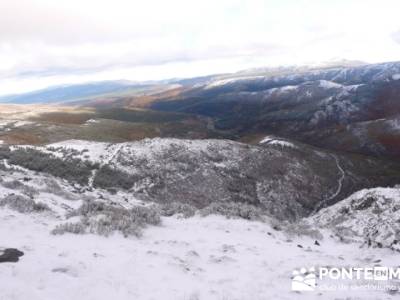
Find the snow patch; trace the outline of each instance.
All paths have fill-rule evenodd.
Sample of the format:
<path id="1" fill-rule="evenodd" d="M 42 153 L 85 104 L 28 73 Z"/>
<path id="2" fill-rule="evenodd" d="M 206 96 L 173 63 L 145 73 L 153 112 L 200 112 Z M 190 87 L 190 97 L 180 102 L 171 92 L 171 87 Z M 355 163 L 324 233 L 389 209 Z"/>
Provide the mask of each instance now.
<path id="1" fill-rule="evenodd" d="M 346 89 L 344 90 L 349 92 L 357 90 L 358 88 L 365 85 L 366 84 L 358 84 L 354 85 L 351 85 L 343 87 Z"/>
<path id="2" fill-rule="evenodd" d="M 400 74 L 394 74 L 393 76 L 392 74 L 392 79 L 395 80 L 400 80 Z"/>
<path id="3" fill-rule="evenodd" d="M 28 121 L 18 121 L 14 123 L 13 126 L 16 127 L 20 127 L 28 125 L 30 125 L 34 124 L 34 122 Z"/>
<path id="4" fill-rule="evenodd" d="M 319 82 L 319 86 L 323 88 L 329 89 L 334 88 L 341 88 L 344 87 L 340 84 L 335 83 L 335 82 L 324 80 L 320 80 Z"/>
<path id="5" fill-rule="evenodd" d="M 85 125 L 95 124 L 100 123 L 100 121 L 96 119 L 91 119 L 87 120 L 84 124 Z"/>
<path id="6" fill-rule="evenodd" d="M 269 142 L 273 140 L 273 138 L 269 136 L 266 136 L 266 137 L 262 139 L 259 143 L 261 144 Z"/>
<path id="7" fill-rule="evenodd" d="M 395 118 L 397 119 L 392 119 L 387 121 L 392 130 L 396 131 L 400 131 L 400 118 Z"/>
<path id="8" fill-rule="evenodd" d="M 68 140 L 62 142 L 50 144 L 45 147 L 46 150 L 53 149 L 52 153 L 59 156 L 63 156 L 62 151 L 65 150 L 70 150 L 70 149 L 78 151 L 80 153 L 76 158 L 86 159 L 92 162 L 97 163 L 101 163 L 107 160 L 108 156 L 112 155 L 114 148 L 118 147 L 118 144 L 105 143 L 101 142 L 93 142 L 81 140 Z"/>
<path id="9" fill-rule="evenodd" d="M 261 79 L 266 77 L 262 76 L 244 76 L 242 77 L 238 77 L 226 79 L 218 80 L 212 82 L 205 87 L 205 89 L 208 89 L 221 86 L 232 83 L 237 82 L 248 80 Z"/>
<path id="10" fill-rule="evenodd" d="M 258 143 L 260 144 L 277 145 L 279 145 L 283 147 L 298 148 L 293 143 L 286 141 L 274 138 L 275 137 L 270 136 L 266 136 Z"/>

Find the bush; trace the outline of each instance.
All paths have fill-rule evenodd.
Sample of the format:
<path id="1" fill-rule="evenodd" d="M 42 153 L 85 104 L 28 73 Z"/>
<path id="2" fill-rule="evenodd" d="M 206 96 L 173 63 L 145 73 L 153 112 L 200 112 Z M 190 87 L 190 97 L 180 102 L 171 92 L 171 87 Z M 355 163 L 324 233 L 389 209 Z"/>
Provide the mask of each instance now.
<path id="1" fill-rule="evenodd" d="M 184 217 L 184 218 L 188 218 L 194 216 L 196 211 L 196 209 L 192 206 L 191 205 L 177 202 L 173 202 L 171 203 L 167 203 L 160 206 L 161 214 L 164 216 L 172 216 L 178 214 Z"/>
<path id="2" fill-rule="evenodd" d="M 216 202 L 218 203 L 213 203 L 206 207 L 200 210 L 200 214 L 203 216 L 207 216 L 212 214 L 221 215 L 225 216 L 229 218 L 241 218 L 249 220 L 263 220 L 264 213 L 263 213 L 262 209 L 246 203 L 236 202 Z"/>
<path id="3" fill-rule="evenodd" d="M 133 235 L 136 236 L 141 236 L 143 227 L 144 229 L 148 224 L 153 225 L 159 225 L 161 222 L 159 211 L 154 208 L 156 207 L 147 207 L 137 206 L 131 209 L 126 209 L 105 204 L 105 203 L 94 201 L 88 201 L 76 210 L 71 212 L 67 217 L 79 216 L 81 220 L 77 223 L 68 223 L 57 226 L 52 232 L 54 234 L 62 234 L 66 232 L 77 233 L 92 233 L 107 236 L 116 231 L 121 232 L 125 237 Z"/>
<path id="4" fill-rule="evenodd" d="M 131 188 L 136 180 L 137 179 L 133 176 L 124 172 L 112 168 L 108 166 L 103 166 L 97 173 L 94 179 L 93 184 L 94 187 L 98 187 L 106 189 L 113 188 L 121 188 L 127 190 Z"/>
<path id="5" fill-rule="evenodd" d="M 95 168 L 93 164 L 87 161 L 82 161 L 78 159 L 71 158 L 61 159 L 49 154 L 30 148 L 19 148 L 19 149 L 12 151 L 9 158 L 9 164 L 18 165 L 33 171 L 44 172 L 48 173 L 54 176 L 62 178 L 74 183 L 84 185 L 88 184 L 88 180 L 91 175 L 91 171 Z"/>
<path id="6" fill-rule="evenodd" d="M 38 194 L 39 192 L 32 187 L 28 186 L 17 180 L 13 180 L 11 181 L 3 181 L 2 184 L 3 187 L 14 190 L 18 190 L 22 192 L 23 194 L 29 196 L 27 197 L 33 198 L 33 196 Z"/>
<path id="7" fill-rule="evenodd" d="M 8 168 L 7 168 L 3 161 L 0 161 L 0 170 L 3 171 L 7 171 L 10 169 Z"/>
<path id="8" fill-rule="evenodd" d="M 79 208 L 72 211 L 67 214 L 68 218 L 76 216 L 84 216 L 95 215 L 105 210 L 107 206 L 105 203 L 97 201 L 87 201 L 79 207 Z"/>
<path id="9" fill-rule="evenodd" d="M 310 237 L 314 239 L 321 240 L 323 239 L 323 236 L 321 232 L 310 224 L 303 222 L 299 221 L 301 222 L 291 223 L 288 222 L 284 224 L 284 231 L 290 236 L 297 236 L 295 237 L 302 236 L 306 236 Z"/>
<path id="10" fill-rule="evenodd" d="M 83 224 L 79 223 L 71 223 L 70 222 L 66 223 L 57 225 L 55 229 L 52 230 L 52 234 L 58 235 L 59 234 L 69 233 L 78 234 L 84 234 L 85 232 L 85 228 Z"/>
<path id="11" fill-rule="evenodd" d="M 11 151 L 10 151 L 9 147 L 4 146 L 0 146 L 0 160 L 7 159 L 9 159 Z"/>
<path id="12" fill-rule="evenodd" d="M 50 210 L 50 209 L 46 204 L 39 202 L 37 203 L 31 199 L 24 197 L 19 195 L 11 194 L 0 200 L 0 206 L 4 207 L 5 206 L 9 208 L 17 211 L 21 213 L 41 212 L 43 211 Z"/>

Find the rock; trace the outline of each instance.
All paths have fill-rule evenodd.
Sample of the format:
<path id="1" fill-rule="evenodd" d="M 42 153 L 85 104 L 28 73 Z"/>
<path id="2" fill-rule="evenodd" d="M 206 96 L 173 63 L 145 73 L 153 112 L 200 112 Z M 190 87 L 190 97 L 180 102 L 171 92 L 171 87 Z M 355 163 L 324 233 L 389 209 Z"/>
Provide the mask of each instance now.
<path id="1" fill-rule="evenodd" d="M 17 262 L 19 261 L 19 257 L 23 256 L 24 254 L 23 252 L 13 248 L 8 248 L 2 251 L 3 252 L 0 256 L 0 263 L 9 262 Z"/>

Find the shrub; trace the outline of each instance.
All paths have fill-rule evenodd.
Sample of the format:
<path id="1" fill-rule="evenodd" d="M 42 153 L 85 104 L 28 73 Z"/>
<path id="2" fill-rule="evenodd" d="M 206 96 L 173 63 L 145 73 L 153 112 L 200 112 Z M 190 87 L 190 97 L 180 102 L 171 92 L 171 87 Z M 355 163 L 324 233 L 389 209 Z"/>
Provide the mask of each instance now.
<path id="1" fill-rule="evenodd" d="M 79 208 L 69 212 L 67 216 L 68 218 L 76 216 L 86 216 L 98 214 L 100 212 L 104 211 L 106 207 L 106 204 L 102 202 L 96 201 L 85 201 Z"/>
<path id="2" fill-rule="evenodd" d="M 43 211 L 50 210 L 50 209 L 46 204 L 39 202 L 37 203 L 31 199 L 24 197 L 19 195 L 11 194 L 0 200 L 0 206 L 5 206 L 9 208 L 17 211 L 21 213 L 41 212 Z"/>
<path id="3" fill-rule="evenodd" d="M 142 224 L 159 225 L 161 222 L 161 220 L 159 212 L 154 206 L 150 207 L 136 206 L 129 210 L 130 214 L 136 216 L 134 217 L 140 221 L 138 222 L 144 223 Z"/>
<path id="4" fill-rule="evenodd" d="M 94 187 L 98 187 L 106 189 L 113 188 L 121 188 L 127 190 L 131 188 L 136 180 L 134 176 L 110 167 L 108 166 L 103 166 L 97 173 L 94 179 L 93 184 Z"/>
<path id="5" fill-rule="evenodd" d="M 79 223 L 74 223 L 68 222 L 66 223 L 57 225 L 55 229 L 52 230 L 52 234 L 58 235 L 59 234 L 69 233 L 78 234 L 84 234 L 85 232 L 85 228 L 83 224 Z"/>
<path id="6" fill-rule="evenodd" d="M 161 222 L 159 211 L 154 208 L 156 207 L 147 207 L 137 206 L 130 209 L 126 209 L 109 205 L 96 201 L 88 201 L 76 210 L 71 212 L 67 217 L 80 216 L 80 221 L 77 223 L 68 223 L 57 226 L 52 232 L 54 234 L 62 234 L 66 232 L 77 233 L 92 233 L 107 236 L 116 231 L 121 232 L 125 237 L 133 235 L 139 237 L 142 233 L 142 229 L 149 225 L 159 225 Z"/>
<path id="7" fill-rule="evenodd" d="M 284 231 L 290 236 L 306 236 L 310 237 L 314 239 L 321 240 L 323 239 L 323 236 L 321 232 L 317 229 L 311 225 L 307 223 L 299 221 L 299 222 L 294 223 L 290 223 L 288 222 L 284 224 Z"/>
<path id="8" fill-rule="evenodd" d="M 49 154 L 30 148 L 19 148 L 19 149 L 12 151 L 9 158 L 9 164 L 18 165 L 33 171 L 44 172 L 48 173 L 54 176 L 62 178 L 74 183 L 85 185 L 88 184 L 88 180 L 91 175 L 91 171 L 94 169 L 94 165 L 87 161 L 82 161 L 78 159 L 71 158 L 61 159 Z"/>
<path id="9" fill-rule="evenodd" d="M 9 147 L 4 146 L 0 146 L 0 160 L 7 159 L 9 159 L 11 151 L 10 151 Z"/>
<path id="10" fill-rule="evenodd" d="M 25 184 L 17 180 L 13 180 L 11 181 L 4 181 L 2 182 L 2 186 L 8 188 L 8 189 L 17 190 L 21 191 L 24 195 L 26 195 L 31 198 L 35 195 L 37 195 L 39 192 L 32 187 Z"/>
<path id="11" fill-rule="evenodd" d="M 178 214 L 184 217 L 184 218 L 188 218 L 194 216 L 196 211 L 196 209 L 192 206 L 188 204 L 176 202 L 171 202 L 173 203 L 167 203 L 160 206 L 161 214 L 164 216 L 172 216 Z"/>
<path id="12" fill-rule="evenodd" d="M 264 213 L 263 213 L 262 209 L 246 203 L 236 202 L 216 202 L 218 203 L 213 203 L 199 211 L 202 216 L 212 215 L 211 214 L 221 215 L 225 216 L 229 218 L 241 218 L 249 220 L 263 220 Z"/>

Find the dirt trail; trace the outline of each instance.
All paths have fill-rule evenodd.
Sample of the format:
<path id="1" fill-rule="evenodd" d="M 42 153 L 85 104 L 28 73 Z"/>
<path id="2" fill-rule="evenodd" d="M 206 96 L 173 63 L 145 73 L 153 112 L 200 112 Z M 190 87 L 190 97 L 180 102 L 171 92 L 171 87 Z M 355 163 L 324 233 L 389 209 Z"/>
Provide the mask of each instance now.
<path id="1" fill-rule="evenodd" d="M 340 173 L 341 174 L 339 179 L 338 180 L 338 185 L 336 190 L 332 195 L 325 199 L 314 209 L 313 214 L 322 208 L 326 207 L 329 201 L 330 201 L 336 197 L 341 193 L 343 184 L 343 181 L 345 177 L 345 172 L 341 166 L 339 161 L 338 157 L 332 154 L 332 156 L 334 159 L 337 167 Z"/>

